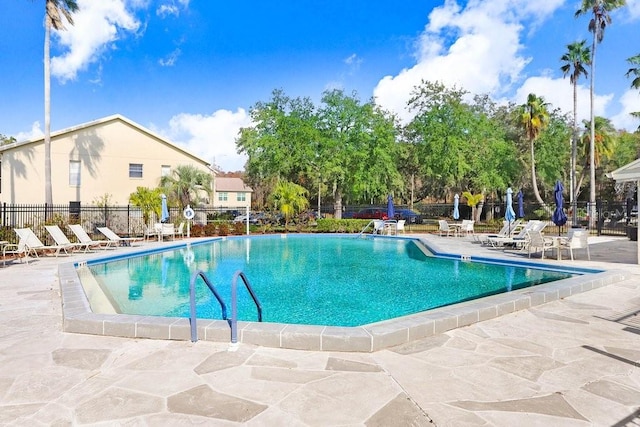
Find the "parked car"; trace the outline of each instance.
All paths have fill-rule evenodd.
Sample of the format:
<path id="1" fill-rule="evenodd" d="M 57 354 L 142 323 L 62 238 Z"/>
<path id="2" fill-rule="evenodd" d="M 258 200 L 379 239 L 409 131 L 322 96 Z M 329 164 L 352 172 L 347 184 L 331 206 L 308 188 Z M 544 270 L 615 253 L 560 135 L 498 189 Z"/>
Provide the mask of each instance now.
<path id="1" fill-rule="evenodd" d="M 409 224 L 420 224 L 424 221 L 422 215 L 410 209 L 396 209 L 394 218 L 397 220 L 405 220 Z"/>
<path id="2" fill-rule="evenodd" d="M 386 209 L 376 208 L 367 208 L 359 211 L 353 214 L 352 218 L 359 219 L 380 219 L 384 220 L 388 219 L 387 213 Z"/>
<path id="3" fill-rule="evenodd" d="M 264 213 L 258 212 L 260 213 L 250 213 L 249 216 L 249 223 L 252 224 L 261 224 L 265 221 L 266 217 Z M 247 218 L 246 214 L 236 216 L 233 220 L 233 222 L 246 222 Z"/>

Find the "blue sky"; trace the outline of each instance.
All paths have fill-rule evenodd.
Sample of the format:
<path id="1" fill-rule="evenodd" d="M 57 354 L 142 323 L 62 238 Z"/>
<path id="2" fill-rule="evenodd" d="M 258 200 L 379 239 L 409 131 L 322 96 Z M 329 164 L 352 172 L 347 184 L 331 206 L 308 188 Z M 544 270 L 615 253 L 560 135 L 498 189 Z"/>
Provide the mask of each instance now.
<path id="1" fill-rule="evenodd" d="M 77 0 L 80 8 L 68 30 L 52 36 L 52 132 L 119 113 L 228 171 L 242 170 L 245 159 L 237 154 L 234 141 L 240 127 L 249 126 L 249 108 L 257 102 L 269 100 L 273 89 L 282 89 L 288 96 L 307 96 L 318 102 L 324 90 L 336 88 L 357 92 L 362 101 L 374 96 L 378 103 L 408 121 L 411 117 L 404 107 L 413 87 L 423 79 L 459 86 L 475 94 L 489 94 L 498 101 L 522 103 L 532 91 L 563 111 L 572 111 L 572 93 L 568 78 L 562 77 L 560 59 L 568 44 L 585 38 L 591 44 L 587 17 L 573 18 L 579 1 L 547 0 L 398 1 L 300 0 L 225 2 L 210 0 Z M 43 0 L 4 0 L 0 17 L 0 133 L 23 140 L 43 135 Z M 617 128 L 633 131 L 640 124 L 627 113 L 640 110 L 640 91 L 631 90 L 626 59 L 639 53 L 640 0 L 627 0 L 627 7 L 615 12 L 596 59 L 596 114 L 610 118 Z M 580 81 L 578 115 L 589 118 L 589 80 Z"/>

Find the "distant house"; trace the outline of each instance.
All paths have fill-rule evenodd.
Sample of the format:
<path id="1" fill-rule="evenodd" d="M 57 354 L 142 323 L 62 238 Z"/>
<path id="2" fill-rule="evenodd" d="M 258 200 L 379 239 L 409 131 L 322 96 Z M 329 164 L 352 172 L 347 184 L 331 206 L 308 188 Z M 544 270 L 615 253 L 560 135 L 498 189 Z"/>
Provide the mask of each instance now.
<path id="1" fill-rule="evenodd" d="M 231 208 L 236 209 L 240 207 L 251 206 L 251 196 L 253 191 L 250 187 L 246 186 L 242 179 L 230 177 L 216 177 L 214 181 L 214 196 L 213 205 L 217 208 Z"/>
<path id="2" fill-rule="evenodd" d="M 120 115 L 114 115 L 53 133 L 51 135 L 51 170 L 53 200 L 54 204 L 81 203 L 87 205 L 108 194 L 113 204 L 126 205 L 132 192 L 139 186 L 154 188 L 158 186 L 162 176 L 171 174 L 174 167 L 181 165 L 192 165 L 208 173 L 214 174 L 208 162 L 202 159 L 149 130 Z M 17 204 L 43 204 L 45 196 L 44 155 L 44 138 L 0 146 L 0 203 Z"/>

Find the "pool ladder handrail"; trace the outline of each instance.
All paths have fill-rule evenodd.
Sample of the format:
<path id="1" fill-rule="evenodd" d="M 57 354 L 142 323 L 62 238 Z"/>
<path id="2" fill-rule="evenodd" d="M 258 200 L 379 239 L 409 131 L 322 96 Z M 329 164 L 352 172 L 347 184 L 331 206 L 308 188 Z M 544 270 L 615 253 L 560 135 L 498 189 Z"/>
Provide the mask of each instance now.
<path id="1" fill-rule="evenodd" d="M 237 284 L 238 278 L 241 278 L 246 288 L 253 300 L 258 312 L 258 321 L 262 323 L 262 306 L 249 281 L 245 274 L 239 270 L 235 273 L 232 281 L 231 296 L 232 317 L 228 320 L 226 305 L 214 286 L 209 280 L 203 270 L 198 270 L 191 276 L 190 287 L 190 315 L 191 337 L 191 342 L 197 342 L 197 328 L 195 296 L 195 282 L 199 276 L 203 279 L 221 306 L 222 316 L 223 320 L 227 320 L 231 329 L 231 344 L 237 344 Z"/>
<path id="2" fill-rule="evenodd" d="M 220 304 L 222 313 L 222 319 L 227 321 L 227 310 L 226 305 L 213 284 L 209 280 L 203 270 L 197 270 L 192 276 L 190 282 L 190 317 L 191 337 L 191 341 L 194 342 L 198 341 L 197 334 L 196 312 L 195 293 L 195 283 L 198 277 L 202 278 Z"/>
<path id="3" fill-rule="evenodd" d="M 232 282 L 231 295 L 231 318 L 229 322 L 231 329 L 231 344 L 237 344 L 237 282 L 238 278 L 241 278 L 246 288 L 253 300 L 256 306 L 258 314 L 258 321 L 262 323 L 262 306 L 249 281 L 245 274 L 242 271 L 238 270 L 234 275 Z"/>

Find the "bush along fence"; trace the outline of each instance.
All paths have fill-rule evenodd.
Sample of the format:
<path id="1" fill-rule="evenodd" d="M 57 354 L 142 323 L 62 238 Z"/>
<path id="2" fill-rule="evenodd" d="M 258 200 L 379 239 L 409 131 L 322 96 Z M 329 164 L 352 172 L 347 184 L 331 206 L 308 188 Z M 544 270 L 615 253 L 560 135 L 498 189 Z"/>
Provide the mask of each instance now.
<path id="1" fill-rule="evenodd" d="M 63 205 L 30 205 L 0 204 L 0 239 L 16 243 L 14 228 L 30 227 L 44 241 L 50 240 L 43 226 L 55 224 L 72 237 L 66 224 L 80 224 L 91 236 L 98 237 L 97 227 L 106 226 L 123 236 L 143 236 L 148 226 L 160 221 L 153 212 L 146 225 L 142 210 L 135 206 L 108 206 L 84 205 L 73 202 Z M 592 234 L 617 235 L 628 235 L 630 225 L 637 225 L 637 212 L 634 202 L 603 202 L 596 203 L 597 218 L 590 223 L 588 204 L 583 202 L 577 204 L 577 226 L 590 229 Z M 246 213 L 246 207 L 220 208 L 203 206 L 193 207 L 195 214 L 191 224 L 191 234 L 195 237 L 205 236 L 242 234 L 246 233 L 246 223 L 233 223 L 234 216 Z M 282 225 L 267 222 L 250 226 L 253 233 L 284 232 L 337 232 L 358 233 L 369 221 L 347 219 L 337 220 L 330 219 L 307 222 L 293 219 L 286 231 Z M 452 221 L 453 204 L 434 204 L 414 204 L 414 211 L 421 213 L 423 224 L 408 224 L 410 232 L 437 232 L 437 219 L 444 218 Z M 478 229 L 487 226 L 492 230 L 498 228 L 504 216 L 504 205 L 490 202 L 483 205 Z M 524 203 L 525 220 L 536 219 L 550 221 L 550 231 L 555 233 L 556 226 L 550 220 L 555 206 L 548 204 L 546 209 L 537 204 Z M 177 225 L 185 220 L 180 208 L 169 208 L 169 222 Z M 346 218 L 361 209 L 373 207 L 371 205 L 348 206 L 344 211 Z M 461 203 L 459 220 L 471 218 L 471 209 Z M 571 226 L 572 211 L 565 206 L 569 221 L 557 231 L 564 234 Z M 320 209 L 323 215 L 332 216 L 332 206 L 324 206 Z M 375 206 L 386 209 L 386 205 Z"/>

